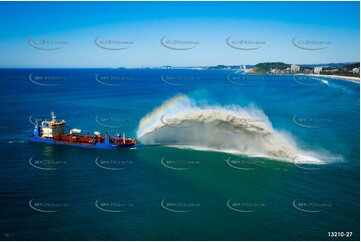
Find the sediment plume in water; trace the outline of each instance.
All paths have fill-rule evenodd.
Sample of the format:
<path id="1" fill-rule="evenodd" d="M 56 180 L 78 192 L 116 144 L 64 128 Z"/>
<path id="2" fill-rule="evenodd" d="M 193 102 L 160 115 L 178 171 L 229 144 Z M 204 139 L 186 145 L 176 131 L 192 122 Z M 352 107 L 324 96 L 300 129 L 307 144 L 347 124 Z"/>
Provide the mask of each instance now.
<path id="1" fill-rule="evenodd" d="M 308 155 L 304 152 L 298 149 L 294 140 L 289 136 L 273 128 L 271 123 L 263 111 L 254 106 L 242 107 L 236 105 L 220 106 L 198 105 L 186 95 L 178 95 L 166 101 L 147 115 L 140 121 L 137 133 L 138 140 L 145 145 L 163 145 L 190 149 L 216 151 L 249 156 L 250 157 L 264 157 L 293 162 L 308 163 L 323 163 L 316 158 Z"/>

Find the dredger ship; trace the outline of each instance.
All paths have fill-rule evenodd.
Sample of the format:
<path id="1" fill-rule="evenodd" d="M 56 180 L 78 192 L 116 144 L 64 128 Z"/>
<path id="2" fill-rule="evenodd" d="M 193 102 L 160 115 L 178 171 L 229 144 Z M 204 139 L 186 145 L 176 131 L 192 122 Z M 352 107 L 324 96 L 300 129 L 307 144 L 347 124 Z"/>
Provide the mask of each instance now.
<path id="1" fill-rule="evenodd" d="M 114 149 L 126 147 L 130 147 L 134 146 L 137 142 L 136 138 L 126 138 L 124 132 L 122 136 L 111 137 L 108 133 L 104 135 L 97 131 L 94 132 L 94 137 L 87 134 L 81 135 L 81 130 L 77 129 L 71 129 L 68 135 L 64 132 L 65 120 L 56 120 L 55 112 L 51 112 L 51 121 L 44 120 L 40 124 L 36 124 L 34 128 L 34 133 L 29 136 L 29 140 L 35 142 L 49 143 L 50 144 L 75 146 L 87 148 Z"/>

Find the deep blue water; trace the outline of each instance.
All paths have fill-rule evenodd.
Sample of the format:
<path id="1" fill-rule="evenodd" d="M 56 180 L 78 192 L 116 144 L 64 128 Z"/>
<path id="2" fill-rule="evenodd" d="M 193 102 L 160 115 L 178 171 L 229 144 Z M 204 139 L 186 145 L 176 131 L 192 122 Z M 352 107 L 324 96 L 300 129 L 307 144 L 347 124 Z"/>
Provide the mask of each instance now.
<path id="1" fill-rule="evenodd" d="M 359 84 L 341 80 L 324 78 L 320 80 L 287 76 L 242 76 L 230 71 L 174 70 L 139 69 L 129 70 L 95 69 L 12 69 L 0 71 L 1 98 L 0 121 L 1 136 L 0 141 L 1 212 L 0 227 L 2 240 L 330 240 L 328 232 L 353 232 L 351 237 L 335 238 L 339 240 L 359 240 L 360 214 L 359 208 L 360 106 Z M 220 152 L 200 151 L 159 146 L 139 146 L 134 149 L 108 150 L 93 150 L 72 147 L 30 143 L 26 138 L 33 129 L 32 121 L 50 116 L 50 112 L 54 111 L 58 118 L 67 120 L 67 128 L 79 128 L 90 133 L 96 130 L 113 134 L 124 132 L 130 137 L 135 137 L 140 119 L 176 94 L 184 94 L 197 102 L 209 105 L 236 105 L 244 107 L 252 104 L 265 113 L 275 129 L 290 134 L 300 148 L 328 155 L 326 164 L 309 166 L 262 158 L 241 156 L 244 165 L 251 169 L 235 169 L 226 163 L 227 158 L 236 156 Z M 187 170 L 166 168 L 161 159 L 174 160 L 176 167 L 182 161 L 194 161 Z M 109 168 L 123 168 L 117 170 L 103 169 L 99 164 Z"/>

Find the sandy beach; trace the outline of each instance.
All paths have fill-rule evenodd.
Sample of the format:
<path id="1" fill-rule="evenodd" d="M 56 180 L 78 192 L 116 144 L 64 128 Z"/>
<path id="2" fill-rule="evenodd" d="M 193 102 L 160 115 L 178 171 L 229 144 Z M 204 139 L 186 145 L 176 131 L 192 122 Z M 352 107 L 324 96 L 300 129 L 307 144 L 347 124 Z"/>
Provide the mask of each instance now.
<path id="1" fill-rule="evenodd" d="M 313 74 L 309 74 L 310 76 L 321 77 L 327 77 L 331 78 L 342 79 L 348 81 L 360 83 L 360 78 L 358 77 L 341 76 L 337 75 L 321 75 Z"/>

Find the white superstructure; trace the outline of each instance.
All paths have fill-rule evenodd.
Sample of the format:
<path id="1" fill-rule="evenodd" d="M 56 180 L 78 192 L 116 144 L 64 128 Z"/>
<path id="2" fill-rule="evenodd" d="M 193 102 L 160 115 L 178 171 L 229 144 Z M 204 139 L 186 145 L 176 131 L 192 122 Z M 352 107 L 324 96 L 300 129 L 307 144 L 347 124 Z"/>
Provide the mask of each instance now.
<path id="1" fill-rule="evenodd" d="M 64 132 L 64 126 L 65 122 L 64 120 L 58 121 L 56 119 L 54 112 L 51 112 L 51 114 L 52 120 L 50 121 L 44 120 L 46 121 L 42 121 L 41 126 L 41 137 L 50 138 L 51 138 L 58 134 L 63 134 Z"/>

